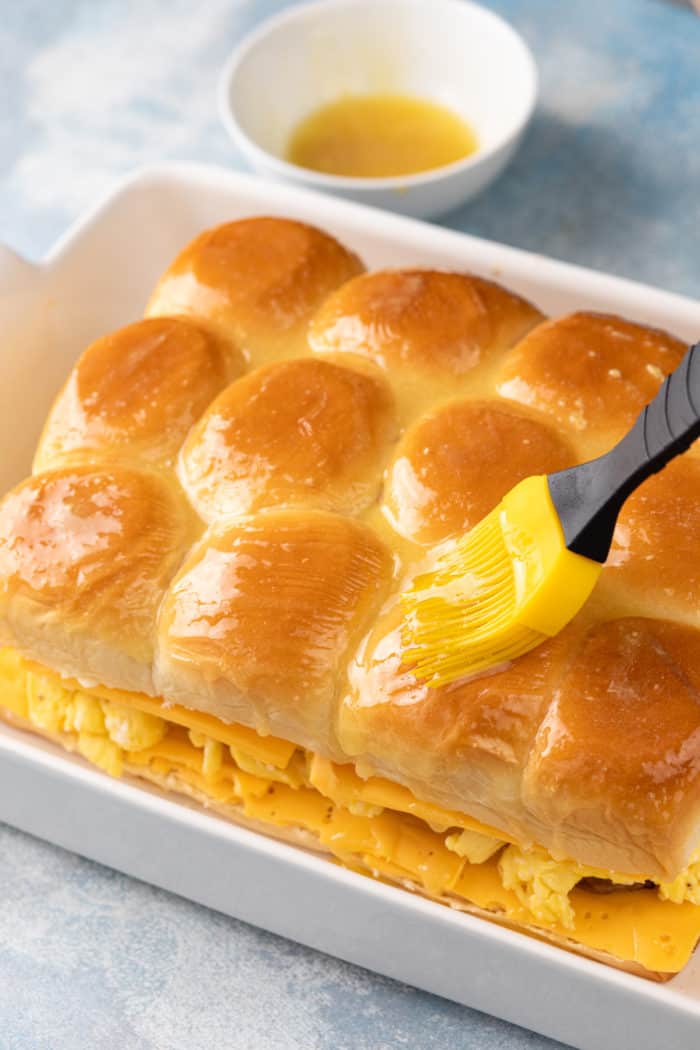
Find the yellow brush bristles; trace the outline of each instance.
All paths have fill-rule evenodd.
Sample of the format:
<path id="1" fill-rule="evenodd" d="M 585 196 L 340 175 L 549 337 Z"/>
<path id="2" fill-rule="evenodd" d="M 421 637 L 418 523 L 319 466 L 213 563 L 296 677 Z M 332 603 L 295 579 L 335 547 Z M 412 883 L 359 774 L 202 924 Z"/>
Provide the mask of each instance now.
<path id="1" fill-rule="evenodd" d="M 546 636 L 514 622 L 517 604 L 513 560 L 503 537 L 499 506 L 453 547 L 440 554 L 435 571 L 424 573 L 414 579 L 411 589 L 402 595 L 405 614 L 403 637 L 409 643 L 404 656 L 415 675 L 432 686 L 438 686 L 513 659 L 537 645 Z"/>
<path id="2" fill-rule="evenodd" d="M 519 657 L 562 629 L 588 599 L 602 568 L 598 563 L 568 551 L 544 476 L 525 479 L 484 519 L 461 539 L 443 546 L 425 571 L 414 578 L 409 589 L 402 594 L 404 659 L 415 675 L 433 688 L 475 674 Z"/>

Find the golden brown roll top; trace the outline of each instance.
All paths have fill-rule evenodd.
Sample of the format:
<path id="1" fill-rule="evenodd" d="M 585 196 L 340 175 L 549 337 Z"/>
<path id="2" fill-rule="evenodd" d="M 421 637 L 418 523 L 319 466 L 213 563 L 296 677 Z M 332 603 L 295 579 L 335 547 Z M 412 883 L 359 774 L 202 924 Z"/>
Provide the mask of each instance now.
<path id="1" fill-rule="evenodd" d="M 465 533 L 482 519 L 517 482 L 530 475 L 548 473 L 573 465 L 575 458 L 567 443 L 547 424 L 518 411 L 505 402 L 493 401 L 454 401 L 440 407 L 422 418 L 408 430 L 399 445 L 389 472 L 386 497 L 389 514 L 398 531 L 409 538 L 428 544 Z"/>
<path id="2" fill-rule="evenodd" d="M 210 523 L 223 516 L 246 514 L 261 507 L 300 505 L 355 514 L 376 501 L 390 445 L 397 435 L 392 393 L 382 374 L 359 362 L 361 370 L 326 360 L 302 358 L 266 365 L 229 386 L 214 402 L 188 438 L 180 460 L 180 476 L 184 487 L 201 516 Z"/>
<path id="3" fill-rule="evenodd" d="M 429 397 L 450 396 L 474 384 L 474 373 L 482 364 L 489 365 L 497 353 L 511 346 L 543 317 L 529 302 L 497 285 L 477 276 L 439 271 L 414 269 L 380 271 L 355 277 L 330 295 L 311 322 L 308 337 L 315 353 L 342 352 L 364 356 L 387 371 L 408 415 L 424 409 Z"/>
<path id="4" fill-rule="evenodd" d="M 640 411 L 654 396 L 666 375 L 680 363 L 686 346 L 664 331 L 632 323 L 617 316 L 580 312 L 538 325 L 506 358 L 497 387 L 502 396 L 536 409 L 555 421 L 560 428 L 575 438 L 581 458 L 591 458 L 605 451 L 629 429 Z"/>
<path id="5" fill-rule="evenodd" d="M 209 532 L 189 557 L 164 601 L 160 621 L 156 686 L 162 695 L 188 705 L 331 754 L 337 753 L 334 737 L 335 704 L 350 658 L 375 617 L 392 581 L 393 561 L 389 552 L 369 528 L 352 520 L 323 512 L 290 510 L 264 513 Z"/>
<path id="6" fill-rule="evenodd" d="M 31 477 L 8 494 L 0 506 L 0 638 L 29 657 L 83 681 L 116 682 L 128 689 L 152 691 L 153 640 L 158 609 L 166 588 L 193 537 L 192 516 L 179 491 L 154 474 L 117 466 L 106 468 L 75 465 Z"/>
<path id="7" fill-rule="evenodd" d="M 259 217 L 227 223 L 204 232 L 182 251 L 160 280 L 147 307 L 148 316 L 183 315 L 204 324 L 224 341 L 238 348 L 253 366 L 282 357 L 289 357 L 303 349 L 308 320 L 329 292 L 364 269 L 360 260 L 331 236 L 307 224 L 279 218 Z"/>
<path id="8" fill-rule="evenodd" d="M 610 554 L 603 575 L 603 585 L 613 597 L 646 616 L 662 615 L 700 627 L 700 462 L 695 455 L 686 454 L 670 464 L 659 474 L 649 479 L 626 502 L 619 517 Z"/>
<path id="9" fill-rule="evenodd" d="M 700 632 L 679 625 L 650 619 L 625 619 L 588 625 L 576 621 L 559 636 L 508 666 L 470 680 L 431 690 L 416 680 L 403 659 L 401 635 L 391 615 L 351 672 L 352 687 L 341 704 L 338 723 L 339 745 L 363 767 L 409 786 L 419 797 L 469 813 L 525 843 L 537 843 L 560 855 L 606 870 L 659 878 L 670 878 L 687 863 L 700 838 Z"/>
<path id="10" fill-rule="evenodd" d="M 700 841 L 700 632 L 668 622 L 640 618 L 595 624 L 580 641 L 561 668 L 547 712 L 540 725 L 526 766 L 523 787 L 523 804 L 548 828 L 551 846 L 578 857 L 601 856 L 609 868 L 635 873 L 671 877 L 684 866 Z"/>
<path id="11" fill-rule="evenodd" d="M 52 407 L 35 457 L 34 470 L 41 471 L 71 459 L 105 458 L 112 461 L 122 451 L 129 456 L 149 461 L 172 462 L 190 428 L 228 381 L 243 371 L 244 361 L 236 349 L 223 347 L 211 335 L 188 321 L 169 318 L 156 318 L 133 323 L 93 342 L 81 356 Z"/>

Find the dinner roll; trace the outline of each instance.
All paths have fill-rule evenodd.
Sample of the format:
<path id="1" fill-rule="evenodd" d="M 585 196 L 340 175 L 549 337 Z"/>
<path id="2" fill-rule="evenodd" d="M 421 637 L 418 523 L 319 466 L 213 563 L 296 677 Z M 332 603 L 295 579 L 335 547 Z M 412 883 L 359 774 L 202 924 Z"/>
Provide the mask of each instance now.
<path id="1" fill-rule="evenodd" d="M 643 618 L 600 623 L 592 626 L 575 655 L 563 668 L 528 760 L 523 783 L 523 803 L 551 831 L 549 846 L 611 870 L 669 878 L 685 865 L 700 839 L 700 632 L 685 626 Z"/>
<path id="2" fill-rule="evenodd" d="M 180 466 L 181 482 L 201 516 L 209 523 L 222 516 L 244 514 L 265 506 L 302 505 L 354 514 L 376 501 L 387 452 L 397 433 L 392 394 L 382 374 L 361 363 L 362 371 L 323 359 L 301 358 L 264 366 L 231 384 L 214 402 L 192 432 L 183 449 Z"/>
<path id="3" fill-rule="evenodd" d="M 184 319 L 154 318 L 133 323 L 92 343 L 79 358 L 50 411 L 35 458 L 34 471 L 42 471 L 70 459 L 104 458 L 112 460 L 122 452 L 130 457 L 171 463 L 190 428 L 227 381 L 241 373 L 245 364 L 239 352 L 230 347 L 224 352 L 221 345 L 202 329 Z"/>
<path id="4" fill-rule="evenodd" d="M 331 236 L 312 226 L 292 220 L 270 217 L 258 217 L 226 223 L 204 232 L 182 251 L 161 278 L 151 297 L 147 310 L 148 316 L 183 315 L 193 318 L 242 352 L 252 366 L 297 353 L 303 348 L 308 320 L 330 291 L 363 270 L 360 260 Z"/>
<path id="5" fill-rule="evenodd" d="M 393 608 L 376 624 L 368 643 L 350 669 L 350 688 L 341 701 L 338 719 L 338 735 L 341 748 L 364 768 L 406 785 L 419 797 L 463 811 L 496 828 L 516 836 L 519 842 L 533 840 L 533 828 L 520 800 L 523 769 L 541 719 L 545 713 L 563 657 L 569 650 L 578 627 L 543 645 L 508 666 L 480 676 L 441 687 L 429 687 L 413 675 L 411 661 L 405 657 L 399 608 Z"/>
<path id="6" fill-rule="evenodd" d="M 530 475 L 552 472 L 573 465 L 574 457 L 565 440 L 549 425 L 511 408 L 507 403 L 495 401 L 453 401 L 422 417 L 407 433 L 400 444 L 389 473 L 387 504 L 392 519 L 401 534 L 427 544 L 464 534 L 481 520 L 518 481 Z"/>
<path id="7" fill-rule="evenodd" d="M 489 361 L 499 351 L 512 345 L 543 317 L 538 310 L 524 299 L 491 282 L 477 276 L 432 270 L 382 270 L 362 275 L 346 283 L 327 299 L 311 322 L 308 338 L 314 352 L 349 352 L 367 357 L 390 373 L 393 381 L 409 405 L 425 407 L 426 395 L 454 394 L 456 388 L 466 388 L 478 366 Z"/>
<path id="8" fill-rule="evenodd" d="M 613 315 L 580 312 L 539 325 L 506 357 L 497 389 L 502 396 L 537 409 L 554 419 L 560 427 L 574 435 L 582 458 L 591 458 L 606 450 L 630 428 L 641 409 L 653 398 L 665 376 L 679 364 L 686 347 L 667 332 L 634 323 Z"/>
<path id="9" fill-rule="evenodd" d="M 334 703 L 343 683 L 347 662 L 377 613 L 392 580 L 393 564 L 390 553 L 367 526 L 324 511 L 269 511 L 211 531 L 188 557 L 161 608 L 156 682 L 161 694 L 195 709 L 210 711 L 224 720 L 240 722 L 328 753 L 338 753 L 334 740 Z"/>
<path id="10" fill-rule="evenodd" d="M 178 489 L 155 474 L 115 465 L 108 468 L 78 464 L 31 477 L 10 492 L 0 504 L 0 643 L 14 645 L 22 653 L 80 681 L 118 681 L 123 688 L 151 692 L 153 648 L 156 615 L 167 586 L 194 536 L 192 517 Z"/>
<path id="11" fill-rule="evenodd" d="M 700 626 L 700 560 L 698 556 L 698 538 L 700 534 L 700 462 L 696 457 L 684 455 L 645 482 L 626 502 L 619 516 L 604 574 L 606 584 L 612 584 L 617 594 L 624 594 L 625 599 L 646 615 L 664 615 Z"/>
<path id="12" fill-rule="evenodd" d="M 396 610 L 375 627 L 371 641 L 353 667 L 337 720 L 339 744 L 362 768 L 406 785 L 419 797 L 469 813 L 521 843 L 536 843 L 561 858 L 571 858 L 599 869 L 658 879 L 670 878 L 685 866 L 700 837 L 700 632 L 675 623 L 640 618 L 591 623 L 582 615 L 557 636 L 514 662 L 467 680 L 432 689 L 415 679 L 405 652 Z"/>

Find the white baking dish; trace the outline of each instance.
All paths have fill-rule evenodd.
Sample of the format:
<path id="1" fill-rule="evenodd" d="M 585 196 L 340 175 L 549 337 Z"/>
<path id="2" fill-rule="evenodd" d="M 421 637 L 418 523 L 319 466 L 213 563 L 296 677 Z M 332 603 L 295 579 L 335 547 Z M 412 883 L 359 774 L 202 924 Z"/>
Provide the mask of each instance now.
<path id="1" fill-rule="evenodd" d="M 244 920 L 390 976 L 507 1019 L 586 1050 L 650 1050 L 700 1047 L 700 952 L 680 976 L 665 985 L 655 985 L 347 871 L 299 849 L 270 840 L 147 788 L 111 779 L 84 763 L 26 734 L 0 729 L 0 819 L 93 859 Z M 498 278 L 554 314 L 580 307 L 610 310 L 667 327 L 691 342 L 700 334 L 700 303 L 389 214 L 240 175 L 201 167 L 180 165 L 146 170 L 126 182 L 62 240 L 41 265 L 33 266 L 0 249 L 0 486 L 4 489 L 25 474 L 49 401 L 78 353 L 97 335 L 139 316 L 155 278 L 186 241 L 208 224 L 251 214 L 278 213 L 318 223 L 358 251 L 369 265 L 428 264 L 474 270 Z"/>

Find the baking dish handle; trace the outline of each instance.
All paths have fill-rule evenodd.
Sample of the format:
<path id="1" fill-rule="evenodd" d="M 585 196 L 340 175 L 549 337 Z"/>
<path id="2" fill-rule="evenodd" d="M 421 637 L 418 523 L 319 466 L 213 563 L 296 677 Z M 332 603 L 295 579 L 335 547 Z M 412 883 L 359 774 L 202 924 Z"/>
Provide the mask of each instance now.
<path id="1" fill-rule="evenodd" d="M 0 295 L 14 294 L 28 279 L 35 277 L 39 267 L 23 258 L 6 245 L 0 243 Z"/>

